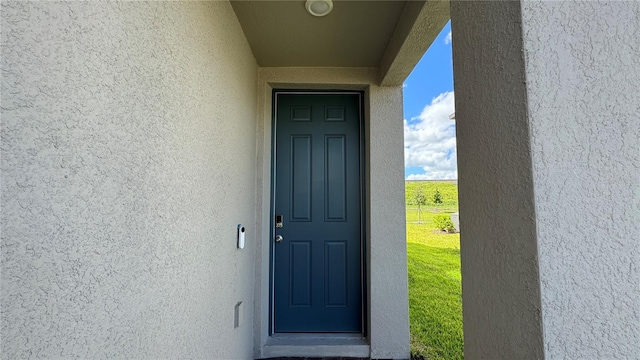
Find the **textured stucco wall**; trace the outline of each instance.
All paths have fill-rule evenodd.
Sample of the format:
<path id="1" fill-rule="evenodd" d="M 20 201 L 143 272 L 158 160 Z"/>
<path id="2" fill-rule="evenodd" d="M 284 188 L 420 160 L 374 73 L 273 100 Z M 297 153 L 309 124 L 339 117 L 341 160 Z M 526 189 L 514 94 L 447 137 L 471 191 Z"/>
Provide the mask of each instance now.
<path id="1" fill-rule="evenodd" d="M 511 1 L 494 1 L 482 2 L 454 1 L 451 6 L 454 67 L 454 83 L 456 95 L 456 123 L 458 154 L 461 242 L 462 283 L 465 359 L 537 359 L 543 357 L 542 327 L 539 286 L 535 215 L 533 197 L 533 184 L 526 102 L 524 63 L 520 22 L 520 3 Z"/>
<path id="2" fill-rule="evenodd" d="M 256 64 L 229 3 L 225 2 L 194 3 L 148 2 L 113 3 L 109 2 L 64 3 L 2 2 L 2 131 L 2 191 L 1 358 L 250 358 L 252 353 L 255 198 Z M 234 247 L 237 223 L 247 226 L 247 247 L 241 252 Z M 242 300 L 240 327 L 234 330 L 234 304 Z"/>
<path id="3" fill-rule="evenodd" d="M 375 359 L 409 359 L 408 294 L 406 233 L 404 186 L 404 135 L 400 125 L 402 117 L 402 87 L 385 87 L 371 86 L 369 93 L 369 118 L 367 130 L 367 150 L 368 180 L 367 186 L 368 202 L 367 213 L 368 217 L 367 230 L 370 240 L 368 250 L 370 274 L 369 289 L 371 357 Z"/>
<path id="4" fill-rule="evenodd" d="M 522 12 L 534 179 L 535 199 L 538 234 L 545 348 L 547 359 L 638 359 L 640 353 L 640 91 L 640 2 L 543 2 L 523 2 Z"/>
<path id="5" fill-rule="evenodd" d="M 409 357 L 409 336 L 406 243 L 404 201 L 402 111 L 402 87 L 381 87 L 376 85 L 378 71 L 374 68 L 260 68 L 258 74 L 258 113 L 261 118 L 258 128 L 258 160 L 259 172 L 257 188 L 261 190 L 261 199 L 257 207 L 258 215 L 258 226 L 262 235 L 256 259 L 256 326 L 256 356 L 261 356 L 262 347 L 268 339 L 269 245 L 272 240 L 269 234 L 270 203 L 271 139 L 271 101 L 273 88 L 308 89 L 344 89 L 365 90 L 365 127 L 366 165 L 367 211 L 368 311 L 368 335 L 372 359 L 385 358 L 405 359 Z"/>

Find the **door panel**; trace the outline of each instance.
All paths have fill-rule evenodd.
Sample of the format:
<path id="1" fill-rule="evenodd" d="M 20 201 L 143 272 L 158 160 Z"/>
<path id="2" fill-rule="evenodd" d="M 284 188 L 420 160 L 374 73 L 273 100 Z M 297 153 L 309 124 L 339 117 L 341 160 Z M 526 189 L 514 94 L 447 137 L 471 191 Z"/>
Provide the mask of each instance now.
<path id="1" fill-rule="evenodd" d="M 275 332 L 362 332 L 362 284 L 360 136 L 360 93 L 336 94 L 296 94 L 276 92 L 274 195 L 274 213 L 283 217 L 283 227 L 275 229 L 275 234 L 284 237 L 280 243 L 273 242 L 273 323 Z"/>

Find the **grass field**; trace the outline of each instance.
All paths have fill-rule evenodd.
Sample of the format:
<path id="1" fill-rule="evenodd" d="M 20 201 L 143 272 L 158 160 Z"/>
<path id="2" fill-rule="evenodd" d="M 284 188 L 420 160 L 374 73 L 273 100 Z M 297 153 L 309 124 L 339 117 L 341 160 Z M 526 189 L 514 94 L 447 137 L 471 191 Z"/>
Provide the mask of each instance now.
<path id="1" fill-rule="evenodd" d="M 406 205 L 415 205 L 414 197 L 417 190 L 422 190 L 426 197 L 427 201 L 427 205 L 435 205 L 433 202 L 433 196 L 437 189 L 442 196 L 443 203 L 440 205 L 456 208 L 458 203 L 458 192 L 457 185 L 451 182 L 439 181 L 405 181 L 405 187 Z"/>
<path id="2" fill-rule="evenodd" d="M 407 227 L 411 345 L 412 359 L 463 359 L 463 347 L 460 261 L 459 254 L 459 234 L 441 233 L 434 228 L 433 217 L 438 214 L 457 212 L 457 188 L 455 184 L 435 182 L 407 181 Z M 420 220 L 418 220 L 418 208 L 410 201 L 417 188 L 421 188 L 429 201 L 436 187 L 442 196 L 443 204 L 429 203 L 421 207 Z"/>

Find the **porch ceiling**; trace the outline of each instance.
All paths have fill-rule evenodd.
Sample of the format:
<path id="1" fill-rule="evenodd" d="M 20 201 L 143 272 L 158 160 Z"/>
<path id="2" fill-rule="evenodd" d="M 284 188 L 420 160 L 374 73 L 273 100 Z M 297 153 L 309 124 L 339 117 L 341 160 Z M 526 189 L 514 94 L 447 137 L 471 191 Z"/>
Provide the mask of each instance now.
<path id="1" fill-rule="evenodd" d="M 448 1 L 395 0 L 391 1 L 379 0 L 361 1 L 334 0 L 333 12 L 323 17 L 315 17 L 306 12 L 303 0 L 275 1 L 262 0 L 254 1 L 235 0 L 231 3 L 259 66 L 266 67 L 375 67 L 380 69 L 380 83 L 384 85 L 398 85 L 402 83 L 449 18 Z"/>

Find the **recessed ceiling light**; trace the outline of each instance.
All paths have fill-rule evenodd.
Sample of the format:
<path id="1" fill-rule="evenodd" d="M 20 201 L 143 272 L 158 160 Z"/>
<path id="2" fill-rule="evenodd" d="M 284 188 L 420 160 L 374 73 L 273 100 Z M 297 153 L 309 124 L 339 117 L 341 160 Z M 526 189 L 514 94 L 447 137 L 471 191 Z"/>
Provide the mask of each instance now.
<path id="1" fill-rule="evenodd" d="M 328 14 L 332 11 L 333 5 L 332 0 L 307 0 L 305 4 L 306 10 L 312 15 L 320 17 Z"/>

